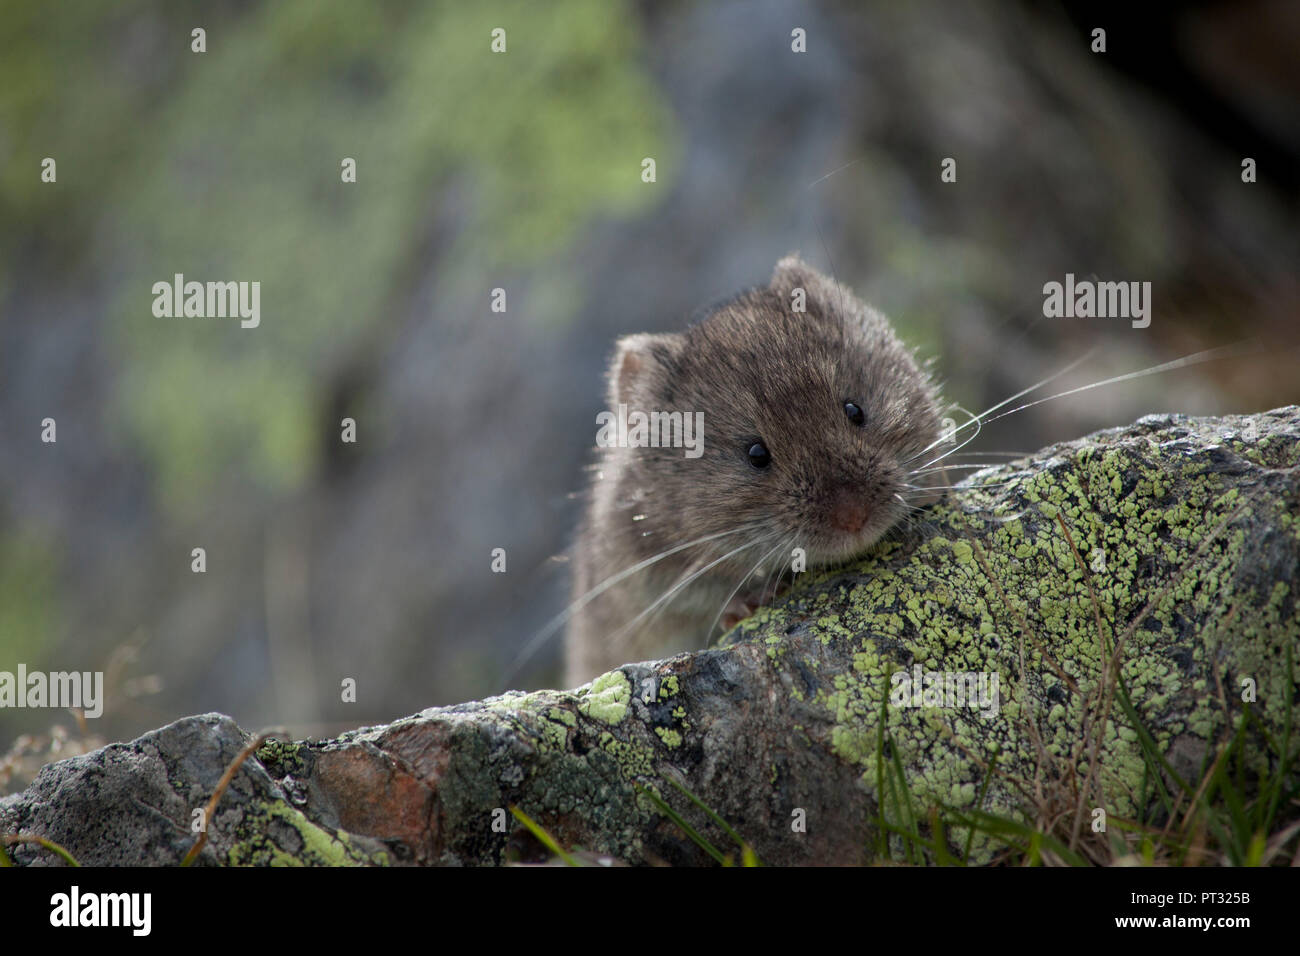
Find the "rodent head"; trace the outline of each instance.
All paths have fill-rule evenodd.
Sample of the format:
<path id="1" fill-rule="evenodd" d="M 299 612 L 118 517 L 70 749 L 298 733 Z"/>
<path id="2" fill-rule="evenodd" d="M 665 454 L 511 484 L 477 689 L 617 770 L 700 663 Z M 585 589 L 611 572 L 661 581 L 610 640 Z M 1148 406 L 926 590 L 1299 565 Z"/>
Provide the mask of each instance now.
<path id="1" fill-rule="evenodd" d="M 622 449 L 621 506 L 638 512 L 641 532 L 661 548 L 745 525 L 775 548 L 778 561 L 788 558 L 791 548 L 804 547 L 810 564 L 832 564 L 863 552 L 901 519 L 918 500 L 913 487 L 927 482 L 907 474 L 942 453 L 925 449 L 939 438 L 940 420 L 934 385 L 882 316 L 862 303 L 848 290 L 792 256 L 778 262 L 769 286 L 749 290 L 712 310 L 706 318 L 681 333 L 636 335 L 621 339 L 610 373 L 610 402 L 646 411 L 704 412 L 703 456 L 692 460 L 673 448 Z M 798 288 L 804 290 L 804 313 L 791 308 Z M 759 550 L 738 557 L 736 564 L 754 564 Z"/>

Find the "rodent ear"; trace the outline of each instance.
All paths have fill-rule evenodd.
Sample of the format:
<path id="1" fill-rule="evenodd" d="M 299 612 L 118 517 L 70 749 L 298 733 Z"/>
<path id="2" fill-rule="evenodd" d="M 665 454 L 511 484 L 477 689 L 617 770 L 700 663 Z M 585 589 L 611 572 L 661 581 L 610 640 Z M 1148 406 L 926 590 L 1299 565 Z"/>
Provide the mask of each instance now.
<path id="1" fill-rule="evenodd" d="M 683 335 L 676 333 L 643 334 L 628 335 L 618 340 L 615 355 L 609 371 L 609 404 L 638 404 L 640 397 L 649 395 L 652 383 L 673 374 L 684 343 Z"/>
<path id="2" fill-rule="evenodd" d="M 820 278 L 819 274 L 801 258 L 797 251 L 788 254 L 778 261 L 774 269 L 770 285 L 773 290 L 787 292 L 797 286 L 806 288 Z"/>

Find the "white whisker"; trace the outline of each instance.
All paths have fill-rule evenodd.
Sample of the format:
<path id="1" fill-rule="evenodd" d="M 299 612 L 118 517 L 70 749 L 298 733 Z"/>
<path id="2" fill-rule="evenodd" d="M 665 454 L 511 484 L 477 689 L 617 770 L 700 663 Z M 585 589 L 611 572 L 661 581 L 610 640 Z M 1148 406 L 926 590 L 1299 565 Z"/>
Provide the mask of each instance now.
<path id="1" fill-rule="evenodd" d="M 736 587 L 723 602 L 708 629 L 707 635 L 712 635 L 727 607 L 736 596 L 744 585 L 762 565 L 766 561 L 780 549 L 781 543 L 778 539 L 777 545 L 762 555 L 757 563 L 741 578 Z"/>
<path id="2" fill-rule="evenodd" d="M 945 453 L 918 467 L 923 468 L 928 467 L 942 460 L 954 452 L 959 451 L 976 439 L 982 430 L 982 423 L 977 419 L 971 419 L 976 423 L 976 428 L 975 432 L 950 451 Z M 951 434 L 955 435 L 957 431 L 962 430 L 959 428 L 954 430 Z M 970 413 L 964 409 L 958 409 L 965 412 L 969 415 Z M 962 428 L 967 427 L 964 424 Z M 969 420 L 966 424 L 970 424 Z"/>
<path id="3" fill-rule="evenodd" d="M 1096 350 L 1092 349 L 1077 360 L 1052 375 L 992 406 L 978 415 L 973 416 L 971 420 L 940 437 L 907 461 L 913 460 L 933 448 L 956 436 L 957 433 L 969 427 L 972 423 L 981 421 L 988 415 L 1013 401 L 1042 387 L 1068 373 L 1088 359 Z"/>
<path id="4" fill-rule="evenodd" d="M 625 625 L 607 639 L 614 641 L 633 628 L 649 614 L 661 605 L 665 608 L 686 587 L 717 565 L 760 543 L 759 541 L 750 541 L 721 556 L 678 582 Z"/>
<path id="5" fill-rule="evenodd" d="M 1239 354 L 1246 343 L 1235 343 L 1230 345 L 1207 350 L 1159 365 L 1114 377 L 1075 388 L 1024 404 L 987 420 L 991 422 L 1034 406 L 1096 388 L 1179 368 L 1225 356 L 1235 352 Z"/>
<path id="6" fill-rule="evenodd" d="M 525 645 L 517 655 L 503 678 L 503 683 L 508 683 L 515 677 L 519 670 L 545 643 L 578 612 L 610 588 L 632 575 L 639 572 L 676 553 L 725 537 L 751 530 L 747 525 L 705 536 L 674 547 L 644 560 L 631 567 L 608 578 L 567 607 L 553 618 L 535 635 Z"/>

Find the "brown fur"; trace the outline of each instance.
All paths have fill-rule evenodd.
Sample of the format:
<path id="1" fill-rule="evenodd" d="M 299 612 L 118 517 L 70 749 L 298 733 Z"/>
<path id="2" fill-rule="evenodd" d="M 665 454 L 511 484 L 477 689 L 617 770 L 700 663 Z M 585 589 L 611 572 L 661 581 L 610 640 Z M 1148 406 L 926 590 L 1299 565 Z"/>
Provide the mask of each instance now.
<path id="1" fill-rule="evenodd" d="M 905 488 L 906 472 L 941 454 L 941 449 L 920 453 L 940 436 L 940 416 L 936 388 L 882 315 L 859 301 L 850 291 L 792 256 L 778 262 L 769 286 L 745 291 L 681 333 L 631 336 L 621 339 L 611 366 L 608 397 L 611 411 L 623 402 L 633 410 L 704 412 L 704 456 L 688 459 L 681 448 L 600 448 L 575 549 L 573 599 L 578 603 L 609 578 L 663 552 L 703 536 L 746 527 L 745 531 L 680 551 L 621 580 L 577 610 L 568 624 L 565 677 L 572 686 L 622 664 L 701 646 L 728 599 L 764 555 L 769 555 L 740 596 L 747 598 L 755 583 L 790 565 L 792 548 L 804 548 L 809 568 L 843 561 L 867 550 L 910 510 L 895 494 L 919 503 Z M 655 600 L 692 573 L 746 542 L 752 546 L 712 568 L 662 608 L 629 627 Z M 834 528 L 834 515 L 851 495 L 853 509 L 865 509 L 866 523 L 854 534 Z M 760 471 L 749 462 L 748 447 L 760 438 L 771 454 L 771 465 Z M 865 424 L 855 426 L 844 412 L 844 402 L 854 402 L 865 412 Z M 793 288 L 806 290 L 806 313 L 791 311 Z"/>

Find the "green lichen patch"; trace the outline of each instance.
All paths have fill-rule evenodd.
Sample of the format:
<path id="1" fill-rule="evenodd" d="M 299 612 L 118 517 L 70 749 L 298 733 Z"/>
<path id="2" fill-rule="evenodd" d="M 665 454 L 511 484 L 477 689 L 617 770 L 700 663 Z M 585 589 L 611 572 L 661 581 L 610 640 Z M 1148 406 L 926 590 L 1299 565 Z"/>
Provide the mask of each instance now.
<path id="1" fill-rule="evenodd" d="M 256 752 L 255 757 L 275 776 L 283 776 L 289 774 L 300 774 L 306 769 L 302 751 L 303 743 L 294 741 L 284 741 L 276 739 L 269 739 Z"/>
<path id="2" fill-rule="evenodd" d="M 677 676 L 670 674 L 663 679 L 659 684 L 658 697 L 660 701 L 664 701 L 678 694 L 680 690 L 679 683 Z"/>
<path id="3" fill-rule="evenodd" d="M 237 841 L 227 853 L 226 864 L 234 866 L 342 866 L 387 865 L 389 861 L 386 853 L 368 854 L 359 849 L 344 831 L 331 832 L 314 824 L 299 811 L 282 802 L 252 803 L 245 808 L 237 832 Z"/>
<path id="4" fill-rule="evenodd" d="M 653 762 L 654 755 L 651 751 L 634 741 L 621 740 L 608 732 L 603 732 L 598 740 L 598 747 L 615 759 L 624 777 L 631 779 L 642 777 L 650 777 L 654 775 Z"/>
<path id="5" fill-rule="evenodd" d="M 680 747 L 682 743 L 682 737 L 680 733 L 673 729 L 661 727 L 654 727 L 655 732 L 663 742 L 665 746 L 671 749 Z"/>
<path id="6" fill-rule="evenodd" d="M 614 670 L 595 679 L 578 707 L 583 714 L 611 725 L 618 725 L 626 714 L 631 695 L 631 686 L 626 675 L 620 670 Z"/>

